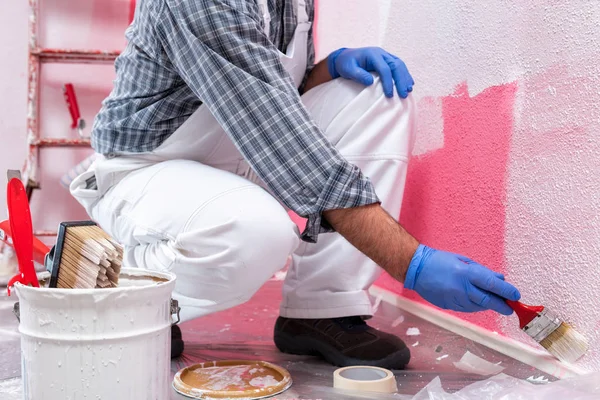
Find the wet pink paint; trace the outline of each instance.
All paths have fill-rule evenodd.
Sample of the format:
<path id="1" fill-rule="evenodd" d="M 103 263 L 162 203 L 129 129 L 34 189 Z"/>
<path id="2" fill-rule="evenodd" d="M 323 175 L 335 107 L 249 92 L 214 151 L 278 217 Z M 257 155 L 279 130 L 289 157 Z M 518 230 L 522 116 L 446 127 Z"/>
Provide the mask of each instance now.
<path id="1" fill-rule="evenodd" d="M 504 250 L 506 186 L 509 150 L 513 127 L 513 108 L 517 85 L 513 84 L 491 87 L 475 97 L 469 97 L 466 84 L 460 85 L 454 94 L 443 98 L 444 138 L 444 148 L 413 158 L 409 167 L 405 196 L 400 221 L 406 229 L 424 243 L 433 247 L 464 254 L 497 271 L 505 271 Z M 459 315 L 488 329 L 497 330 L 497 317 L 490 313 Z M 401 285 L 385 275 L 378 284 L 414 299 L 419 299 L 414 292 L 404 291 Z"/>

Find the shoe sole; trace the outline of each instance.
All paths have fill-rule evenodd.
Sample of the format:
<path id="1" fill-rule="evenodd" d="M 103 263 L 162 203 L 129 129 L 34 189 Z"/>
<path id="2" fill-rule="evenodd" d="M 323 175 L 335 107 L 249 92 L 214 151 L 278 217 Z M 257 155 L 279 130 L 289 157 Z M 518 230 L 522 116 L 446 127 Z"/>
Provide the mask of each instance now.
<path id="1" fill-rule="evenodd" d="M 389 369 L 404 369 L 410 360 L 410 350 L 406 347 L 389 355 L 383 359 L 377 360 L 365 360 L 357 359 L 345 356 L 340 351 L 329 345 L 309 337 L 304 337 L 294 338 L 282 332 L 277 332 L 274 336 L 274 341 L 278 349 L 284 353 L 296 355 L 303 355 L 320 356 L 332 365 L 340 367 L 355 366 L 372 366 Z"/>

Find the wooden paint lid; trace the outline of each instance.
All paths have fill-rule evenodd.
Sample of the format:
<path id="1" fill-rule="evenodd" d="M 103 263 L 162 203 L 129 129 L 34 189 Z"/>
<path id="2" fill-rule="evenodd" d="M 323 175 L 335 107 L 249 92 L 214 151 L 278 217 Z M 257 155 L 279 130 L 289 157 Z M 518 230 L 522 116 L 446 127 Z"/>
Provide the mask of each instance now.
<path id="1" fill-rule="evenodd" d="M 174 378 L 173 387 L 179 393 L 187 397 L 198 399 L 259 399 L 276 395 L 282 393 L 292 385 L 292 380 L 288 371 L 276 365 L 262 361 L 213 361 L 193 365 L 178 371 Z"/>

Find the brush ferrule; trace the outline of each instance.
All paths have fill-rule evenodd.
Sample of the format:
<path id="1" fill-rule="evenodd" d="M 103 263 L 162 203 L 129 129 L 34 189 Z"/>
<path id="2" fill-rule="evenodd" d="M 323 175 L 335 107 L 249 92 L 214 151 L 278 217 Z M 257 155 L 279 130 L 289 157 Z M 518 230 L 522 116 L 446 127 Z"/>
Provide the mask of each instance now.
<path id="1" fill-rule="evenodd" d="M 539 343 L 547 337 L 553 332 L 561 325 L 561 321 L 556 314 L 549 310 L 545 309 L 536 316 L 530 323 L 526 325 L 523 329 L 527 334 Z"/>

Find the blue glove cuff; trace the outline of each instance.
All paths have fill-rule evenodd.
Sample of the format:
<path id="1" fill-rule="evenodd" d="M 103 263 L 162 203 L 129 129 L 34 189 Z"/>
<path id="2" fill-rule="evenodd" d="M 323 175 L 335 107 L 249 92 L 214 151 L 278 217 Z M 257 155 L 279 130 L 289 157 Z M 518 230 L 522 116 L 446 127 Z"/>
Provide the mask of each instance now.
<path id="1" fill-rule="evenodd" d="M 422 268 L 422 262 L 427 246 L 420 244 L 415 252 L 411 261 L 408 268 L 406 278 L 404 282 L 404 287 L 410 290 L 414 290 L 415 285 Z"/>
<path id="2" fill-rule="evenodd" d="M 327 61 L 328 70 L 332 78 L 332 79 L 336 79 L 340 77 L 340 75 L 337 71 L 335 65 L 337 57 L 345 50 L 348 48 L 340 48 L 329 55 Z"/>

